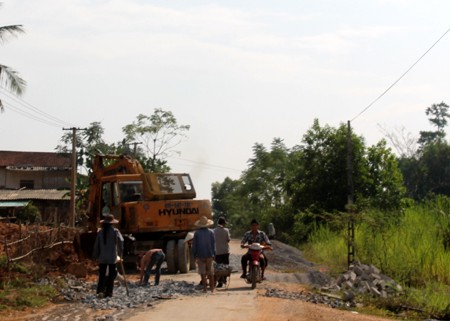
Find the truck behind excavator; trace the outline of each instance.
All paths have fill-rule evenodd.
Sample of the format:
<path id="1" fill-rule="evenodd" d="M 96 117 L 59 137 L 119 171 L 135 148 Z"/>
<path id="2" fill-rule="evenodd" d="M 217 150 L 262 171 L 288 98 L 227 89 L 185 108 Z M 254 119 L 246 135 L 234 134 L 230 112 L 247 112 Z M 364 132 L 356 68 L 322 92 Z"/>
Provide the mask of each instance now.
<path id="1" fill-rule="evenodd" d="M 80 248 L 88 255 L 103 213 L 112 213 L 119 222 L 117 227 L 125 237 L 124 262 L 135 262 L 138 255 L 152 248 L 162 248 L 166 254 L 168 273 L 187 273 L 194 264 L 188 244 L 184 242 L 187 233 L 195 229 L 194 223 L 203 216 L 211 218 L 211 205 L 209 200 L 197 200 L 195 190 L 189 174 L 159 173 L 145 172 L 139 161 L 128 155 L 96 155 L 93 160 L 93 170 L 90 176 L 89 202 L 87 211 L 88 221 L 86 233 L 80 234 L 79 240 Z"/>

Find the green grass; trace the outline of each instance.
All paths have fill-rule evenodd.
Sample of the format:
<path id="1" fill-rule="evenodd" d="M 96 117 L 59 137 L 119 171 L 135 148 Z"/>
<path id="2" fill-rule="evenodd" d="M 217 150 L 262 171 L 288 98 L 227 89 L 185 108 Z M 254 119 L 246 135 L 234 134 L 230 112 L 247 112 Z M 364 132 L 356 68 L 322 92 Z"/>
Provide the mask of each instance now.
<path id="1" fill-rule="evenodd" d="M 0 310 L 11 309 L 16 309 L 20 310 L 27 307 L 39 307 L 44 305 L 49 302 L 49 300 L 57 295 L 58 291 L 52 287 L 47 285 L 43 286 L 41 285 L 27 284 L 23 286 L 19 286 L 11 284 L 11 285 L 4 287 L 0 292 Z"/>
<path id="2" fill-rule="evenodd" d="M 406 289 L 406 293 L 400 298 L 386 302 L 377 302 L 382 307 L 401 310 L 401 306 L 423 311 L 427 315 L 441 318 L 450 318 L 450 224 L 449 199 L 439 198 L 410 208 L 403 213 L 382 213 L 374 211 L 365 213 L 362 218 L 355 226 L 355 241 L 356 257 L 360 262 L 377 266 L 385 274 L 397 281 Z M 332 231 L 326 227 L 320 227 L 310 235 L 309 241 L 304 250 L 306 255 L 316 262 L 330 266 L 337 273 L 347 269 L 347 253 L 346 230 L 338 232 Z"/>
<path id="3" fill-rule="evenodd" d="M 25 264 L 14 263 L 9 265 L 9 270 L 7 270 L 6 257 L 0 257 L 0 311 L 10 309 L 17 310 L 21 310 L 27 307 L 39 307 L 44 305 L 57 295 L 58 295 L 58 291 L 53 287 L 49 285 L 37 285 L 31 278 L 33 267 L 32 265 L 28 266 Z"/>
<path id="4" fill-rule="evenodd" d="M 449 299 L 450 290 L 449 286 L 445 285 L 441 283 L 428 283 L 422 288 L 409 288 L 407 294 L 408 302 L 414 304 L 418 308 L 422 310 L 427 314 L 434 317 L 441 319 L 449 319 L 450 315 L 450 297 Z"/>
<path id="5" fill-rule="evenodd" d="M 32 272 L 31 271 L 26 265 L 18 263 L 11 263 L 9 266 L 9 271 L 21 273 L 25 274 L 29 274 Z M 7 270 L 8 267 L 7 260 L 6 256 L 0 256 L 0 270 Z"/>
<path id="6" fill-rule="evenodd" d="M 344 236 L 339 233 L 333 232 L 324 226 L 318 228 L 310 235 L 309 240 L 304 250 L 305 255 L 311 260 L 316 262 L 325 264 L 330 268 L 331 272 L 339 273 L 347 268 L 347 257 L 342 253 L 347 253 L 347 245 Z"/>

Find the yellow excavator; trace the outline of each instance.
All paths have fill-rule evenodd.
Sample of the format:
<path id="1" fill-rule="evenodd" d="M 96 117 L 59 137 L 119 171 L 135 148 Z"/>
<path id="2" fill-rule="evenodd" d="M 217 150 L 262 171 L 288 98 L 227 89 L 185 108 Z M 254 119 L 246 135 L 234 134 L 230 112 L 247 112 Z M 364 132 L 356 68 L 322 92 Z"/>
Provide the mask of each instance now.
<path id="1" fill-rule="evenodd" d="M 188 246 L 184 241 L 187 234 L 195 229 L 194 223 L 203 216 L 211 219 L 212 215 L 210 200 L 195 200 L 196 192 L 189 174 L 159 173 L 145 172 L 138 160 L 128 155 L 96 155 L 93 160 L 93 171 L 90 177 L 89 202 L 87 213 L 88 217 L 88 225 L 86 233 L 82 233 L 79 238 L 80 247 L 84 253 L 88 255 L 98 228 L 103 213 L 112 213 L 119 222 L 116 227 L 121 231 L 125 239 L 124 262 L 135 262 L 138 255 L 152 248 L 160 248 L 165 250 L 168 272 L 172 274 L 179 272 L 186 273 L 195 266 Z"/>

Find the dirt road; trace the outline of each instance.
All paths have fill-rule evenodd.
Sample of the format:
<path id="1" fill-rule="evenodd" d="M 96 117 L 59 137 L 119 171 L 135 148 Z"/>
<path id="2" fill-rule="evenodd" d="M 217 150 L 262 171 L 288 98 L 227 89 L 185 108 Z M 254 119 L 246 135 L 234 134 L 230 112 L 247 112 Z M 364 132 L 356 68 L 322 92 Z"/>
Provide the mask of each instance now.
<path id="1" fill-rule="evenodd" d="M 202 296 L 184 297 L 174 300 L 170 300 L 160 303 L 154 307 L 146 309 L 124 320 L 131 321 L 163 321 L 180 319 L 184 320 L 207 321 L 216 320 L 231 321 L 240 320 L 259 321 L 264 320 L 271 321 L 284 320 L 312 321 L 327 320 L 348 320 L 371 321 L 390 320 L 372 316 L 362 315 L 356 312 L 333 309 L 323 305 L 308 303 L 298 300 L 274 298 L 265 296 L 267 289 L 284 291 L 290 293 L 298 293 L 305 290 L 310 282 L 311 271 L 318 268 L 303 260 L 295 249 L 275 243 L 273 252 L 269 258 L 272 263 L 266 274 L 267 280 L 257 286 L 257 290 L 251 290 L 249 285 L 242 280 L 239 272 L 232 273 L 228 288 L 217 289 L 214 293 L 207 293 Z M 195 282 L 200 279 L 196 273 L 192 272 L 187 274 L 170 276 L 174 279 L 181 279 Z M 244 252 L 240 249 L 238 240 L 233 240 L 231 252 L 239 256 Z M 274 256 L 277 251 L 284 256 Z"/>
<path id="2" fill-rule="evenodd" d="M 90 305 L 85 302 L 87 297 L 95 297 L 95 275 L 91 275 L 89 281 L 85 279 L 81 285 L 73 286 L 85 299 L 78 299 L 49 305 L 44 308 L 24 311 L 2 313 L 0 319 L 7 321 L 70 321 L 74 320 L 93 321 L 145 321 L 149 320 L 158 321 L 182 320 L 209 321 L 217 320 L 230 321 L 240 320 L 259 321 L 263 320 L 278 321 L 297 320 L 320 321 L 329 320 L 371 321 L 390 320 L 331 308 L 324 304 L 306 303 L 302 295 L 309 295 L 308 286 L 327 282 L 324 274 L 320 272 L 321 268 L 303 259 L 302 254 L 296 249 L 282 243 L 273 241 L 274 251 L 267 253 L 269 260 L 269 267 L 266 271 L 267 280 L 257 286 L 257 290 L 251 290 L 250 285 L 240 278 L 240 257 L 245 251 L 239 248 L 239 240 L 232 240 L 230 262 L 236 271 L 232 273 L 227 287 L 218 289 L 213 293 L 202 294 L 201 287 L 195 288 L 201 278 L 195 271 L 185 274 L 169 275 L 165 274 L 161 276 L 161 283 L 159 287 L 140 288 L 139 292 L 134 284 L 133 295 L 125 297 L 123 286 L 119 286 L 113 298 L 121 303 L 120 308 L 92 306 L 92 300 Z M 164 295 L 165 284 L 169 286 L 172 282 L 182 286 L 181 290 L 191 287 L 195 287 L 190 294 L 178 295 Z M 157 296 L 158 300 L 149 301 L 129 307 L 126 300 L 131 299 L 136 300 L 137 292 L 147 298 Z M 129 274 L 128 279 L 130 286 L 137 282 L 138 274 Z M 98 304 L 106 304 L 106 299 L 94 301 Z M 276 294 L 274 298 L 267 295 L 272 293 Z M 156 295 L 152 290 L 160 291 Z"/>

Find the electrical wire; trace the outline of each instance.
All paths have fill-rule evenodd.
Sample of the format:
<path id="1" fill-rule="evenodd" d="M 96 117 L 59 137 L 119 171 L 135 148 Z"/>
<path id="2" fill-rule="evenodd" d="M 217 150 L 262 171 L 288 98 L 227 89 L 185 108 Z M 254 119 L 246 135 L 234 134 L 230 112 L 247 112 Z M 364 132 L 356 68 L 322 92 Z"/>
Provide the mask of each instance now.
<path id="1" fill-rule="evenodd" d="M 190 163 L 197 166 L 212 170 L 225 171 L 239 172 L 240 174 L 243 170 L 223 166 L 219 165 L 217 165 L 201 162 L 188 159 L 179 158 L 175 157 L 168 157 L 170 158 Z M 187 164 L 175 164 L 176 165 L 183 166 Z"/>
<path id="2" fill-rule="evenodd" d="M 25 117 L 42 123 L 47 125 L 60 128 L 62 126 L 61 125 L 39 117 L 26 112 L 21 109 L 14 106 L 7 102 L 3 101 L 4 106 L 5 104 L 5 109 L 9 110 Z"/>
<path id="3" fill-rule="evenodd" d="M 0 86 L 0 92 L 8 98 L 19 104 L 30 111 L 29 113 L 23 109 L 13 105 L 11 102 L 7 103 L 3 100 L 5 103 L 11 110 L 28 118 L 42 122 L 52 126 L 57 126 L 59 127 L 64 126 L 68 126 L 75 127 L 74 125 L 68 122 L 62 120 L 45 112 L 31 104 L 20 98 L 14 95 L 13 95 L 2 86 Z"/>
<path id="4" fill-rule="evenodd" d="M 22 108 L 16 106 L 10 102 L 4 99 L 2 101 L 5 106 L 5 108 L 9 110 L 25 117 L 42 123 L 50 126 L 59 127 L 63 126 L 76 127 L 72 124 L 64 121 L 45 112 L 36 107 L 29 103 L 9 93 L 4 87 L 0 86 L 0 92 L 4 94 L 7 98 L 11 99 L 22 106 L 34 113 L 28 112 Z M 211 170 L 226 171 L 239 172 L 243 172 L 239 169 L 237 169 L 223 166 L 210 164 L 193 160 L 174 157 L 168 157 L 170 158 L 195 165 L 196 166 L 204 168 Z M 182 166 L 186 166 L 186 164 L 175 163 L 175 165 Z"/>
<path id="5" fill-rule="evenodd" d="M 444 33 L 438 40 L 434 42 L 432 46 L 414 62 L 401 76 L 384 91 L 374 100 L 357 115 L 352 119 L 351 118 L 351 122 L 352 122 L 357 118 L 360 116 L 370 108 L 380 99 L 392 88 L 413 68 L 414 68 L 417 63 L 426 55 L 427 55 L 440 40 L 446 36 L 446 34 L 450 32 L 450 28 L 444 32 Z"/>

